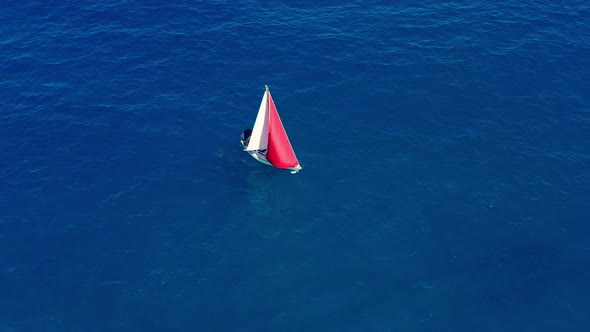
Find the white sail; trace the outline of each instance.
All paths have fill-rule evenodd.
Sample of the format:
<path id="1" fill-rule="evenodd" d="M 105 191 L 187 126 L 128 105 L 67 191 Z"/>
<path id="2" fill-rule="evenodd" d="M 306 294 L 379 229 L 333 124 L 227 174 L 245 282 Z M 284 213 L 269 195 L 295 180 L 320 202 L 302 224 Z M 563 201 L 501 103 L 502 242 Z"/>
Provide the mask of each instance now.
<path id="1" fill-rule="evenodd" d="M 269 123 L 268 106 L 268 102 L 267 92 L 265 92 L 262 100 L 260 106 L 254 126 L 252 134 L 250 140 L 246 149 L 247 151 L 262 150 L 267 149 L 268 143 L 268 131 Z"/>

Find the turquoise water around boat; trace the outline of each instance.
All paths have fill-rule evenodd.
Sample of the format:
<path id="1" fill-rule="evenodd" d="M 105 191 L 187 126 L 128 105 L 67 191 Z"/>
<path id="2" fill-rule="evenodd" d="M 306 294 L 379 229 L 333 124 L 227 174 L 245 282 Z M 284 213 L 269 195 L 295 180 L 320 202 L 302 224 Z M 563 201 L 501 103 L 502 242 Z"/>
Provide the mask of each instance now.
<path id="1" fill-rule="evenodd" d="M 584 331 L 590 324 L 590 227 L 590 40 L 590 6 L 583 1 L 411 2 L 353 1 L 345 5 L 332 1 L 140 2 L 95 0 L 72 2 L 34 1 L 6 2 L 0 12 L 0 331 Z M 240 148 L 240 133 L 252 126 L 267 83 L 302 169 L 295 175 L 256 162 Z"/>

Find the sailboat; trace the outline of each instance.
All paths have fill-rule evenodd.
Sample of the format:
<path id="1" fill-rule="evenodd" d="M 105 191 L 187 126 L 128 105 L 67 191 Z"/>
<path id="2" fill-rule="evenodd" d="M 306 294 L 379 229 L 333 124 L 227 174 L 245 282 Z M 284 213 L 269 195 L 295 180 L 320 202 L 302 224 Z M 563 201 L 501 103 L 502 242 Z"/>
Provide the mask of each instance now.
<path id="1" fill-rule="evenodd" d="M 298 161 L 282 123 L 267 85 L 265 85 L 265 90 L 253 128 L 249 137 L 250 132 L 247 129 L 242 135 L 241 144 L 244 150 L 248 153 L 255 159 L 265 164 L 273 166 L 277 168 L 290 170 L 293 174 L 302 169 Z"/>

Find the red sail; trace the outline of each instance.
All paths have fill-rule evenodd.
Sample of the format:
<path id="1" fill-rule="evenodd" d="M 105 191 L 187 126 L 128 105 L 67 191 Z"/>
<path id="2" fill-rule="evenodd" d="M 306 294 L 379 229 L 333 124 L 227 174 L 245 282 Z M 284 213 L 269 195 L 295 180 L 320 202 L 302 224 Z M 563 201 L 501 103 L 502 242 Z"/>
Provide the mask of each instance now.
<path id="1" fill-rule="evenodd" d="M 298 166 L 299 164 L 279 116 L 273 100 L 269 91 L 268 93 L 269 121 L 268 144 L 266 159 L 274 166 L 278 168 L 290 168 Z"/>

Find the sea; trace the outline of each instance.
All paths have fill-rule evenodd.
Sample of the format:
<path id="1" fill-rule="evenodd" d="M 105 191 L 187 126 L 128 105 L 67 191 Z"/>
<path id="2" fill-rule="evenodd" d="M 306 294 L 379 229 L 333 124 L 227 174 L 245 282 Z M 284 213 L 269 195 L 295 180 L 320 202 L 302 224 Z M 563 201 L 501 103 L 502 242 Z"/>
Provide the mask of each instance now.
<path id="1" fill-rule="evenodd" d="M 294 1 L 6 0 L 0 8 L 0 332 L 40 332 L 323 331 L 583 332 L 590 328 L 590 3 L 579 0 L 419 1 Z M 297 175 L 257 162 L 240 148 L 240 133 L 253 125 L 267 83 L 302 169 Z"/>

